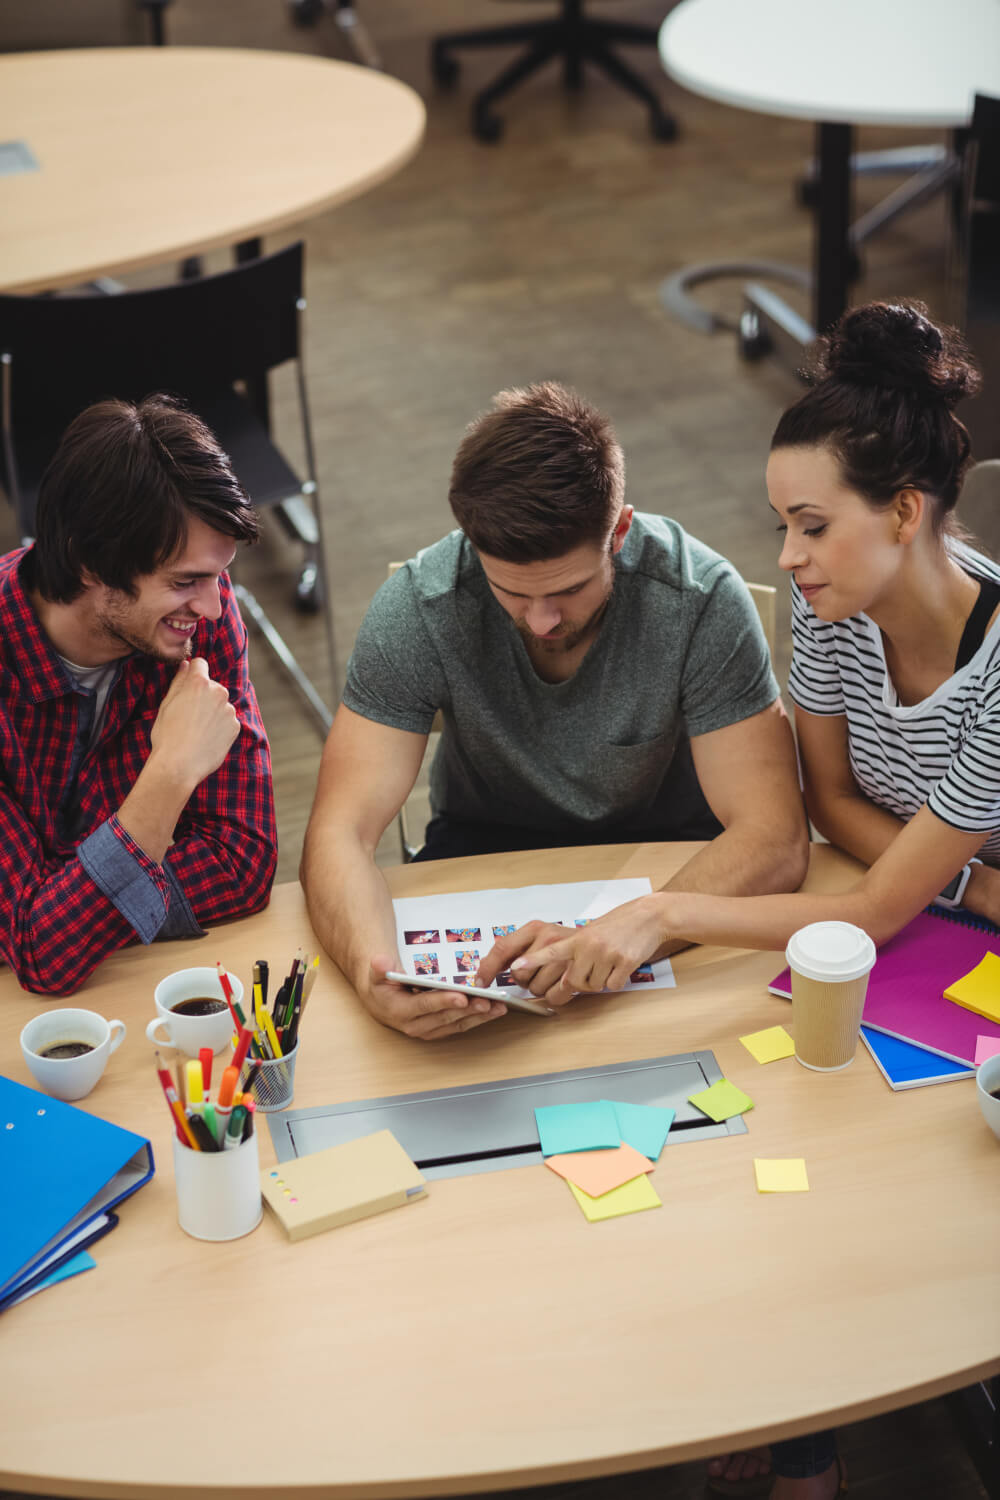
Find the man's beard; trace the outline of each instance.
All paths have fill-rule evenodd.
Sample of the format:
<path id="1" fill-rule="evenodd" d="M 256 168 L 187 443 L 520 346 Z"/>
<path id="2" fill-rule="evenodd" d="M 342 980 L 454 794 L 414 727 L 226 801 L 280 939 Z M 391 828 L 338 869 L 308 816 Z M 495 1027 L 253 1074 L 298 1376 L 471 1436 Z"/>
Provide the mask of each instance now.
<path id="1" fill-rule="evenodd" d="M 609 605 L 614 589 L 614 577 L 602 602 L 582 624 L 564 624 L 559 627 L 559 634 L 548 639 L 539 637 L 533 633 L 524 621 L 515 621 L 516 627 L 526 644 L 544 652 L 566 654 L 572 651 L 597 629 Z"/>
<path id="2" fill-rule="evenodd" d="M 97 616 L 96 624 L 109 643 L 127 648 L 120 655 L 136 653 L 147 656 L 166 664 L 175 664 L 190 657 L 192 648 L 190 639 L 186 642 L 184 651 L 180 654 L 164 651 L 155 642 L 155 632 L 145 637 L 133 629 L 112 609 L 103 612 Z"/>

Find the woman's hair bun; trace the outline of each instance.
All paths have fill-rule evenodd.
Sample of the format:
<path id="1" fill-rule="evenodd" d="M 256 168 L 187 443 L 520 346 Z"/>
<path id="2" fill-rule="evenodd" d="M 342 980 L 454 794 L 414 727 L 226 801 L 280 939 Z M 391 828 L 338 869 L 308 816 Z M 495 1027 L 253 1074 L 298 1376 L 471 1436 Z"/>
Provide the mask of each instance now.
<path id="1" fill-rule="evenodd" d="M 916 301 L 874 302 L 847 311 L 827 338 L 821 341 L 820 373 L 838 382 L 907 392 L 924 401 L 941 401 L 950 408 L 979 389 L 979 373 L 960 334 L 955 329 L 936 326 L 930 319 L 925 305 Z"/>

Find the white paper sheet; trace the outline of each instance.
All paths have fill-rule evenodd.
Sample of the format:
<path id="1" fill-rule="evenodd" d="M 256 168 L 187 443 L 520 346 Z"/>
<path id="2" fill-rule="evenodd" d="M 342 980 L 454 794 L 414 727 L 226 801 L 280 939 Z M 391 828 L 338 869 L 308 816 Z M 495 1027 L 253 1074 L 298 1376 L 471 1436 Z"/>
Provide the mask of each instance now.
<path id="1" fill-rule="evenodd" d="M 393 900 L 399 951 L 405 972 L 442 978 L 459 985 L 470 983 L 480 960 L 485 957 L 498 937 L 535 919 L 569 927 L 578 926 L 652 890 L 651 882 L 645 877 L 439 894 Z M 624 987 L 625 991 L 674 988 L 676 983 L 670 961 L 666 959 L 640 967 Z M 495 987 L 527 998 L 530 992 L 512 983 L 503 984 L 501 975 Z"/>

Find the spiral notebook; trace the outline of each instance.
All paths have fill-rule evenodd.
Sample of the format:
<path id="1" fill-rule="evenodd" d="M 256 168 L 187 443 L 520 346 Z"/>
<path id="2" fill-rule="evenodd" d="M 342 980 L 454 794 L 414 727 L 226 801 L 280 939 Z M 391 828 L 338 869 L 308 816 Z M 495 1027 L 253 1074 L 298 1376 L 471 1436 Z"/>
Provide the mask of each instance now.
<path id="1" fill-rule="evenodd" d="M 966 1066 L 973 1067 L 978 1036 L 1000 1037 L 1000 1026 L 944 998 L 944 990 L 979 964 L 987 952 L 1000 953 L 1000 931 L 992 924 L 961 909 L 947 910 L 931 905 L 881 948 L 869 981 L 863 1019 L 864 1026 L 921 1047 Z M 768 986 L 771 993 L 791 999 L 790 973 L 786 967 Z"/>

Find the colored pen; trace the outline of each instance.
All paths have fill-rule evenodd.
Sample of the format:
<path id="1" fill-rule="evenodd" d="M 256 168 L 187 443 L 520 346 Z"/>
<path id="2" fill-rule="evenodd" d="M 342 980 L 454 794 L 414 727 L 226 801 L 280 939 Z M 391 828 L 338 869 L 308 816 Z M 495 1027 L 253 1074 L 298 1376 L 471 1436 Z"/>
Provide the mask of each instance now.
<path id="1" fill-rule="evenodd" d="M 199 1059 L 201 1067 L 203 1090 L 206 1097 L 210 1093 L 213 1057 L 212 1049 L 206 1046 L 199 1049 Z"/>
<path id="2" fill-rule="evenodd" d="M 204 1094 L 201 1063 L 191 1058 L 186 1064 L 187 1103 L 189 1108 L 197 1114 L 201 1114 L 204 1106 Z"/>
<path id="3" fill-rule="evenodd" d="M 268 1045 L 274 1058 L 280 1058 L 282 1054 L 282 1049 L 277 1037 L 272 1019 L 269 1013 L 264 1009 L 262 1015 L 264 1030 Z"/>
<path id="4" fill-rule="evenodd" d="M 247 1110 L 242 1104 L 233 1108 L 223 1142 L 224 1150 L 232 1149 L 241 1144 L 244 1126 L 247 1115 Z"/>
<path id="5" fill-rule="evenodd" d="M 234 1107 L 233 1101 L 239 1076 L 238 1069 L 231 1065 L 224 1070 L 214 1109 L 217 1139 L 222 1141 L 226 1133 L 230 1117 Z"/>
<path id="6" fill-rule="evenodd" d="M 189 1108 L 186 1114 L 188 1124 L 194 1139 L 194 1148 L 209 1152 L 216 1151 L 220 1149 L 215 1137 L 209 1130 L 202 1116 Z"/>
<path id="7" fill-rule="evenodd" d="M 254 965 L 261 988 L 262 1002 L 263 1007 L 266 1009 L 267 1005 L 269 985 L 269 964 L 267 960 L 260 960 Z"/>
<path id="8" fill-rule="evenodd" d="M 237 1014 L 237 1010 L 234 1006 L 233 993 L 227 972 L 223 968 L 221 962 L 217 961 L 216 966 L 223 995 L 233 1017 L 234 1022 L 238 1028 L 241 1023 L 241 1017 Z"/>
<path id="9" fill-rule="evenodd" d="M 175 1127 L 179 1140 L 186 1145 L 193 1146 L 194 1142 L 169 1071 L 162 1063 L 158 1050 L 155 1054 L 157 1074 L 167 1101 L 175 1120 Z"/>

